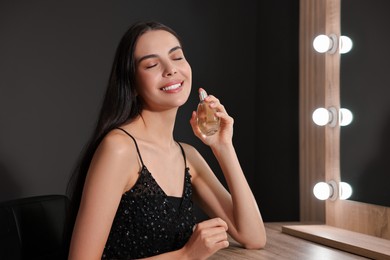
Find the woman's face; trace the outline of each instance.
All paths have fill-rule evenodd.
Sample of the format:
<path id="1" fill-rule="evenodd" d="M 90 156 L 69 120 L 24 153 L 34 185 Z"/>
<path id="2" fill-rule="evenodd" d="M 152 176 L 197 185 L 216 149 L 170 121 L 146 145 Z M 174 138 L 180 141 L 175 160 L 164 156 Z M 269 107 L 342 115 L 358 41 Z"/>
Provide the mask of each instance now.
<path id="1" fill-rule="evenodd" d="M 137 41 L 134 54 L 135 60 L 136 71 L 135 75 L 137 91 L 138 95 L 143 99 L 143 109 L 158 111 L 166 110 L 179 107 L 185 103 L 189 96 L 191 89 L 192 74 L 190 65 L 185 58 L 178 39 L 170 33 L 164 30 L 149 31 L 140 36 Z"/>

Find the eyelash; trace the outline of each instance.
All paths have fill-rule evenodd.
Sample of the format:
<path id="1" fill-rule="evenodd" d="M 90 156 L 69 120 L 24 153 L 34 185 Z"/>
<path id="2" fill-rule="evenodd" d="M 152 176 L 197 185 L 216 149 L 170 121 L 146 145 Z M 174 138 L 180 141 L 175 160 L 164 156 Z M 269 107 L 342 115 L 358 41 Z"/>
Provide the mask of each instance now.
<path id="1" fill-rule="evenodd" d="M 146 69 L 150 69 L 157 66 L 159 64 L 157 63 L 149 66 L 146 66 Z M 178 58 L 174 58 L 172 59 L 176 61 L 183 60 L 183 57 L 179 57 Z"/>
<path id="2" fill-rule="evenodd" d="M 149 69 L 154 67 L 157 66 L 157 63 L 146 67 L 146 69 Z"/>

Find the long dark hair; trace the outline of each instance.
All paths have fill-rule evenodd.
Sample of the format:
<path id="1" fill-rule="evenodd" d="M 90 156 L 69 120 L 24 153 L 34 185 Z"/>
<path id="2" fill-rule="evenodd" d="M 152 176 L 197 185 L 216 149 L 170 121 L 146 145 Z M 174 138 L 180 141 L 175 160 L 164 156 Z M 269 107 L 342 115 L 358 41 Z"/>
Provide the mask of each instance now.
<path id="1" fill-rule="evenodd" d="M 136 43 L 139 37 L 147 31 L 156 30 L 165 30 L 172 34 L 180 41 L 178 35 L 170 28 L 158 22 L 152 21 L 146 22 L 138 22 L 132 25 L 123 36 L 117 48 L 107 88 L 100 112 L 96 127 L 89 141 L 85 147 L 79 160 L 68 183 L 67 190 L 67 195 L 71 200 L 67 226 L 65 233 L 66 246 L 69 247 L 70 240 L 78 210 L 87 173 L 93 156 L 100 143 L 107 133 L 113 129 L 127 122 L 129 122 L 139 115 L 142 110 L 142 105 L 141 100 L 137 98 L 135 84 L 135 65 L 134 52 Z"/>

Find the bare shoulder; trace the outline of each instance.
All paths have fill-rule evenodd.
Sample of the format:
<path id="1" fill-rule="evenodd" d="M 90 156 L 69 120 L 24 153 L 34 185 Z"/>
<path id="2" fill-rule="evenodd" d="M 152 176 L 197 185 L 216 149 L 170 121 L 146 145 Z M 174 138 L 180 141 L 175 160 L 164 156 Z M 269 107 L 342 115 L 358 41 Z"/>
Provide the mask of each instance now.
<path id="1" fill-rule="evenodd" d="M 98 148 L 106 149 L 110 151 L 108 152 L 113 152 L 118 155 L 123 154 L 123 155 L 130 152 L 134 152 L 136 151 L 135 146 L 133 141 L 130 137 L 120 130 L 115 129 L 111 131 L 102 139 L 102 140 L 99 146 L 101 146 Z"/>
<path id="2" fill-rule="evenodd" d="M 119 130 L 112 130 L 103 138 L 96 151 L 93 157 L 89 171 L 91 175 L 93 175 L 98 178 L 105 181 L 115 181 L 118 183 L 125 183 L 125 189 L 127 189 L 134 184 L 139 172 L 140 166 L 138 159 L 138 155 L 133 140 L 126 134 Z"/>
<path id="3" fill-rule="evenodd" d="M 114 129 L 107 134 L 103 139 L 100 144 L 95 154 L 99 157 L 104 157 L 110 164 L 116 168 L 119 166 L 124 170 L 127 168 L 138 173 L 137 169 L 139 169 L 138 156 L 135 144 L 133 140 L 126 134 L 120 130 Z"/>

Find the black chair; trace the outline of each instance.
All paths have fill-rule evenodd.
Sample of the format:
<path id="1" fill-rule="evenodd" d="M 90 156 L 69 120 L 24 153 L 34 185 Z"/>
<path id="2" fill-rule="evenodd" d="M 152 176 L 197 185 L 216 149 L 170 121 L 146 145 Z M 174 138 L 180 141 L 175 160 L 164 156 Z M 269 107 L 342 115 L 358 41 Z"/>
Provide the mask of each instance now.
<path id="1" fill-rule="evenodd" d="M 69 199 L 64 195 L 45 195 L 19 199 L 0 203 L 0 259 L 5 260 L 34 259 L 46 259 L 57 260 L 66 259 L 67 253 L 65 249 L 64 232 L 64 227 L 69 204 Z"/>

